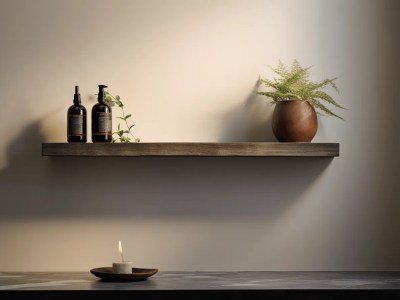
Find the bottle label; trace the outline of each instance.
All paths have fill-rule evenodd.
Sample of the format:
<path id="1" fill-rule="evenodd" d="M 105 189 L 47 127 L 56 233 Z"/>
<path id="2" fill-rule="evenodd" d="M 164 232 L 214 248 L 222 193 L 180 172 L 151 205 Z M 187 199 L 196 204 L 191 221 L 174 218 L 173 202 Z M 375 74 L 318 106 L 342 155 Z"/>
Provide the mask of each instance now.
<path id="1" fill-rule="evenodd" d="M 98 133 L 111 133 L 112 129 L 112 118 L 111 113 L 107 112 L 98 112 Z"/>
<path id="2" fill-rule="evenodd" d="M 83 116 L 81 115 L 68 115 L 69 120 L 68 125 L 69 123 L 68 130 L 68 135 L 71 136 L 81 136 L 84 134 L 83 125 Z"/>

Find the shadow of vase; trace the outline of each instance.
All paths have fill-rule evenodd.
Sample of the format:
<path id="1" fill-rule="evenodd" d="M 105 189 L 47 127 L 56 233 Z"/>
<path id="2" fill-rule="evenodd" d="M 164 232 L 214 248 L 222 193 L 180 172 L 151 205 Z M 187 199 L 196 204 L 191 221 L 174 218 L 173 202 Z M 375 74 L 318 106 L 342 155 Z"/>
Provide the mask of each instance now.
<path id="1" fill-rule="evenodd" d="M 218 117 L 223 121 L 223 129 L 219 136 L 219 141 L 224 142 L 276 142 L 276 139 L 272 131 L 272 115 L 274 107 L 272 103 L 267 98 L 256 93 L 260 84 L 258 79 L 251 92 L 242 104 L 241 103 Z"/>

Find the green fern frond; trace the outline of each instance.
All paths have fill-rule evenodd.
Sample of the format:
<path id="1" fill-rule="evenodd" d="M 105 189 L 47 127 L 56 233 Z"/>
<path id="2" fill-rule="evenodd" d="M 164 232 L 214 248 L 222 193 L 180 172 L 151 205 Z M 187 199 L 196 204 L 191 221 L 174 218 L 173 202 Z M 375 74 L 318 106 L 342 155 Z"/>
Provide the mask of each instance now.
<path id="1" fill-rule="evenodd" d="M 259 92 L 258 90 L 257 94 L 269 97 L 273 99 L 275 101 L 282 101 L 281 99 L 287 100 L 294 99 L 298 99 L 299 97 L 298 95 L 288 92 Z"/>
<path id="2" fill-rule="evenodd" d="M 338 115 L 334 113 L 329 109 L 325 106 L 319 101 L 315 99 L 312 99 L 314 100 L 309 101 L 313 106 L 323 111 L 326 115 L 331 116 L 337 117 L 338 118 L 342 120 L 344 120 L 343 118 Z"/>
<path id="3" fill-rule="evenodd" d="M 274 68 L 270 66 L 271 70 L 273 71 L 280 76 L 284 78 L 285 77 L 289 74 L 289 72 L 285 65 L 283 64 L 281 60 L 279 60 L 278 65 L 276 68 Z"/>
<path id="4" fill-rule="evenodd" d="M 297 60 L 294 60 L 290 68 L 287 68 L 280 60 L 277 67 L 269 67 L 281 78 L 265 79 L 261 79 L 261 82 L 268 88 L 273 90 L 271 91 L 257 91 L 258 94 L 271 98 L 274 102 L 292 100 L 300 100 L 307 101 L 315 107 L 327 115 L 336 117 L 342 119 L 341 117 L 334 113 L 320 102 L 322 101 L 341 109 L 345 109 L 335 101 L 332 96 L 322 91 L 325 87 L 330 86 L 339 93 L 339 89 L 334 81 L 338 78 L 326 79 L 321 82 L 314 82 L 309 79 L 310 74 L 309 71 L 311 67 L 304 68 Z"/>
<path id="5" fill-rule="evenodd" d="M 313 95 L 313 98 L 317 99 L 321 99 L 341 109 L 345 109 L 345 108 L 338 104 L 333 98 L 333 97 L 326 93 L 322 91 L 315 91 Z"/>
<path id="6" fill-rule="evenodd" d="M 275 89 L 279 89 L 279 84 L 276 80 L 274 81 L 267 79 L 261 79 L 261 82 L 267 87 L 273 88 Z"/>

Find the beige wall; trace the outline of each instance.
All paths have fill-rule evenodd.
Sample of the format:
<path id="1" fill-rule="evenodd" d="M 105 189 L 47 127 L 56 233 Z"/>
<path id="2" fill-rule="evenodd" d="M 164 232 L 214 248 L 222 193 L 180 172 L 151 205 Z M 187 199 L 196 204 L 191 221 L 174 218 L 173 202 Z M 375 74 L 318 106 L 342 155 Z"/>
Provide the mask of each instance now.
<path id="1" fill-rule="evenodd" d="M 126 254 L 138 266 L 157 267 L 164 270 L 357 270 L 400 269 L 399 110 L 399 88 L 398 1 L 364 0 L 262 0 L 192 0 L 90 1 L 0 0 L 0 88 L 1 94 L 0 125 L 0 270 L 86 270 L 96 266 L 105 266 L 118 259 L 116 248 L 117 240 L 122 239 Z M 295 57 L 305 65 L 313 65 L 314 79 L 340 75 L 341 103 L 349 109 L 341 113 L 347 122 L 322 117 L 315 142 L 341 142 L 341 156 L 335 159 L 293 158 L 50 158 L 40 156 L 41 141 L 66 141 L 66 111 L 72 100 L 74 84 L 80 84 L 85 105 L 89 111 L 94 103 L 88 96 L 97 92 L 97 84 L 108 84 L 110 91 L 121 95 L 137 124 L 136 133 L 143 141 L 273 141 L 269 120 L 273 108 L 264 98 L 253 95 L 258 78 L 270 74 L 265 64 L 275 65 L 279 58 L 289 64 Z"/>

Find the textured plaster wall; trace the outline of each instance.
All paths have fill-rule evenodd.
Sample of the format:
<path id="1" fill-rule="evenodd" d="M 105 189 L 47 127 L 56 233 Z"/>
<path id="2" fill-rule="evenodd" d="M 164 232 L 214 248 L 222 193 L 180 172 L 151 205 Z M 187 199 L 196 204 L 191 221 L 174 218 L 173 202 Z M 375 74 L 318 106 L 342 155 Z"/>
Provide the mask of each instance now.
<path id="1" fill-rule="evenodd" d="M 0 271 L 87 270 L 92 267 L 109 265 L 118 258 L 116 248 L 118 238 L 124 242 L 125 256 L 139 265 L 168 270 L 400 270 L 399 110 L 399 2 L 395 0 L 284 0 L 142 0 L 138 1 L 40 0 L 0 0 L 0 137 Z M 305 158 L 41 158 L 41 141 L 66 141 L 66 108 L 71 104 L 74 84 L 80 84 L 84 105 L 90 110 L 94 103 L 89 96 L 97 92 L 97 84 L 108 84 L 110 92 L 120 94 L 136 123 L 135 133 L 145 142 L 162 141 L 173 142 L 274 141 L 269 124 L 273 108 L 265 99 L 254 94 L 259 76 L 270 76 L 267 65 L 275 65 L 279 58 L 289 64 L 295 57 L 305 65 L 313 65 L 314 79 L 337 76 L 341 92 L 339 100 L 348 110 L 341 112 L 347 122 L 321 117 L 316 142 L 340 142 L 342 155 L 336 159 Z"/>

